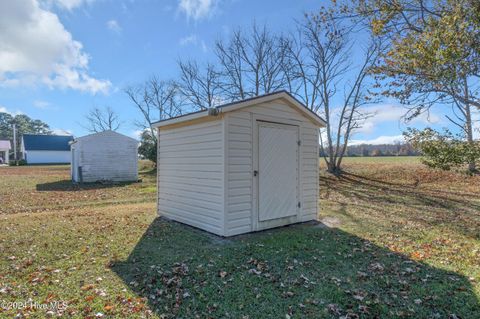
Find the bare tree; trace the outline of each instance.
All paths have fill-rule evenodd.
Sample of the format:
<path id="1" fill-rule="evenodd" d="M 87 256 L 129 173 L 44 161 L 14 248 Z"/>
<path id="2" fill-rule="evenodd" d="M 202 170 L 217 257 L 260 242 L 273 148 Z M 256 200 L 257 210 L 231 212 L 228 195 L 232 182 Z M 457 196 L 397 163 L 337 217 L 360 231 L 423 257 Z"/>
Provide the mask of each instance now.
<path id="1" fill-rule="evenodd" d="M 84 126 L 89 132 L 96 133 L 106 131 L 116 131 L 120 128 L 121 124 L 118 116 L 111 107 L 108 106 L 103 108 L 95 107 L 91 109 L 87 115 L 84 116 L 88 124 Z"/>
<path id="2" fill-rule="evenodd" d="M 216 42 L 216 55 L 220 64 L 222 79 L 222 84 L 223 90 L 221 94 L 231 101 L 241 99 L 245 99 L 247 96 L 245 79 L 244 78 L 244 63 L 242 57 L 243 40 L 239 31 L 236 31 L 228 43 L 220 40 Z"/>
<path id="3" fill-rule="evenodd" d="M 373 42 L 365 48 L 363 60 L 352 62 L 352 46 L 362 49 L 351 37 L 355 24 L 346 24 L 344 19 L 336 19 L 334 9 L 315 15 L 307 15 L 294 35 L 285 36 L 272 33 L 265 27 L 259 27 L 254 23 L 250 32 L 236 30 L 229 39 L 216 41 L 215 51 L 218 63 L 201 67 L 194 61 L 179 61 L 180 77 L 179 82 L 163 82 L 153 78 L 140 87 L 127 89 L 126 93 L 144 116 L 144 128 L 150 127 L 152 136 L 155 136 L 151 124 L 154 119 L 162 119 L 181 114 L 183 110 L 202 110 L 214 106 L 220 101 L 234 101 L 286 89 L 302 101 L 312 111 L 325 117 L 327 124 L 324 135 L 320 140 L 328 170 L 333 173 L 338 173 L 350 139 L 354 132 L 370 114 L 363 113 L 362 106 L 372 101 L 367 96 L 369 69 L 378 59 L 378 44 Z"/>
<path id="4" fill-rule="evenodd" d="M 282 38 L 271 33 L 266 26 L 259 27 L 254 23 L 251 32 L 246 33 L 240 29 L 236 30 L 228 41 L 220 40 L 216 42 L 216 54 L 219 61 L 222 78 L 223 95 L 229 100 L 236 100 L 273 92 L 286 87 L 287 82 L 282 68 L 285 51 Z"/>
<path id="5" fill-rule="evenodd" d="M 364 50 L 363 59 L 358 63 L 352 62 L 352 47 L 355 43 L 351 36 L 354 26 L 334 18 L 334 12 L 326 11 L 316 15 L 306 15 L 304 20 L 299 26 L 299 38 L 289 41 L 287 48 L 287 58 L 284 64 L 284 70 L 288 70 L 289 87 L 295 90 L 292 93 L 300 97 L 311 110 L 323 116 L 328 124 L 320 136 L 320 142 L 323 156 L 329 172 L 338 174 L 341 170 L 342 160 L 353 132 L 361 126 L 365 119 L 372 115 L 362 111 L 362 106 L 372 101 L 368 98 L 366 78 L 369 74 L 369 69 L 377 61 L 379 45 L 372 40 L 371 44 Z"/>
<path id="6" fill-rule="evenodd" d="M 152 77 L 141 85 L 128 87 L 125 91 L 131 101 L 143 116 L 143 120 L 134 123 L 143 130 L 149 130 L 152 137 L 156 140 L 156 135 L 151 125 L 156 121 L 166 119 L 182 114 L 182 101 L 179 96 L 179 92 L 178 85 L 172 81 L 164 81 L 160 80 L 156 77 Z"/>
<path id="7" fill-rule="evenodd" d="M 219 102 L 220 90 L 219 75 L 213 64 L 207 64 L 202 73 L 196 61 L 179 61 L 178 64 L 180 71 L 179 89 L 181 93 L 195 109 L 201 110 L 213 107 Z"/>
<path id="8" fill-rule="evenodd" d="M 319 113 L 321 105 L 318 93 L 322 81 L 319 61 L 314 59 L 316 53 L 312 45 L 312 41 L 305 40 L 305 28 L 299 27 L 296 33 L 285 39 L 283 43 L 285 54 L 282 64 L 282 68 L 284 73 L 287 85 L 288 91 L 295 96 L 314 112 Z"/>

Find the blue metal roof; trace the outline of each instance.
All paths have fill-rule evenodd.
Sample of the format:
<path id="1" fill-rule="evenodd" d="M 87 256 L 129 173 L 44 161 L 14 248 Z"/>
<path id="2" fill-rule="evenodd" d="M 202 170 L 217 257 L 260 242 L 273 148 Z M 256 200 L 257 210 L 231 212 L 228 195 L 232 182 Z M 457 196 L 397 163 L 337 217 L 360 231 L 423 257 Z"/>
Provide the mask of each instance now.
<path id="1" fill-rule="evenodd" d="M 73 140 L 73 136 L 44 135 L 23 134 L 23 138 L 24 146 L 26 151 L 46 150 L 47 151 L 70 151 L 70 147 L 69 142 Z"/>

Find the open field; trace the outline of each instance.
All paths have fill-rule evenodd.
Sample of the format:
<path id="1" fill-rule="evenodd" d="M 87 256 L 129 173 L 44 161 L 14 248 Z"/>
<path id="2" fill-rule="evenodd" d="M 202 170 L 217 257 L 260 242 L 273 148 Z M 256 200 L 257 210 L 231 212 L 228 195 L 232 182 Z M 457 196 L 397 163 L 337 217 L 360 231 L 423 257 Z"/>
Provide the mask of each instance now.
<path id="1" fill-rule="evenodd" d="M 372 164 L 376 163 L 383 164 L 390 164 L 388 163 L 397 164 L 404 164 L 413 165 L 421 163 L 420 157 L 408 156 L 380 156 L 376 157 L 345 157 L 342 163 L 355 165 L 356 164 Z M 320 158 L 321 167 L 323 167 L 323 158 Z"/>
<path id="2" fill-rule="evenodd" d="M 141 177 L 144 183 L 121 183 L 113 186 L 97 184 L 92 185 L 86 184 L 81 186 L 72 184 L 70 178 L 70 167 L 65 165 L 57 166 L 30 166 L 4 167 L 0 168 L 0 193 L 1 197 L 0 214 L 44 212 L 51 210 L 66 210 L 77 207 L 140 202 L 155 201 L 156 179 L 154 172 L 144 171 Z"/>
<path id="3" fill-rule="evenodd" d="M 134 184 L 73 186 L 68 182 L 69 168 L 56 166 L 0 168 L 0 317 L 10 318 L 15 315 L 43 318 L 47 315 L 82 318 L 204 317 L 249 318 L 359 317 L 480 318 L 480 178 L 429 170 L 419 164 L 416 158 L 383 158 L 350 158 L 346 160 L 346 174 L 340 178 L 321 173 L 320 219 L 327 225 L 304 224 L 253 234 L 224 239 L 182 225 L 157 218 L 155 211 L 155 174 L 146 170 L 141 175 L 143 182 Z M 11 308 L 9 302 L 29 300 L 40 304 L 58 301 L 66 302 L 67 308 L 40 309 L 33 307 L 16 310 Z"/>

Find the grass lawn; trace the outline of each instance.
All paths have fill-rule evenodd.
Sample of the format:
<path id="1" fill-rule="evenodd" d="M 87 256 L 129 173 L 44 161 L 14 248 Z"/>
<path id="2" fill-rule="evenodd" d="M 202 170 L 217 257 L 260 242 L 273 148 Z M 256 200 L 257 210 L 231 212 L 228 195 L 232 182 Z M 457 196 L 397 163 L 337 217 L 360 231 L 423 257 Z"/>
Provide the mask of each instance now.
<path id="1" fill-rule="evenodd" d="M 68 181 L 69 168 L 58 166 L 19 167 L 0 167 L 0 317 L 9 318 L 16 315 L 43 319 L 46 315 L 81 318 L 207 317 L 238 318 L 339 318 L 405 317 L 428 318 L 480 318 L 480 178 L 427 170 L 414 158 L 350 158 L 345 161 L 346 174 L 340 178 L 323 173 L 320 177 L 320 224 L 309 223 L 225 239 L 185 226 L 157 218 L 155 211 L 155 175 L 146 169 L 141 173 L 142 183 L 111 185 L 72 186 Z M 16 310 L 11 303 L 30 300 L 34 306 Z M 43 309 L 34 305 L 61 302 L 60 306 Z"/>

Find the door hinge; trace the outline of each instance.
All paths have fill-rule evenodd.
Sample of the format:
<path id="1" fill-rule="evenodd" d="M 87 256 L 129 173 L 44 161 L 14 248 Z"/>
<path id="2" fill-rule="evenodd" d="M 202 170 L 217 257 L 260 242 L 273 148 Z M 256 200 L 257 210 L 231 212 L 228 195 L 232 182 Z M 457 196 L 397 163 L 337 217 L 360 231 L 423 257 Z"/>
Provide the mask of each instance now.
<path id="1" fill-rule="evenodd" d="M 298 146 L 301 146 L 301 140 L 298 140 L 297 142 Z"/>
<path id="2" fill-rule="evenodd" d="M 297 208 L 301 208 L 301 202 L 298 202 L 297 206 L 299 207 Z"/>

